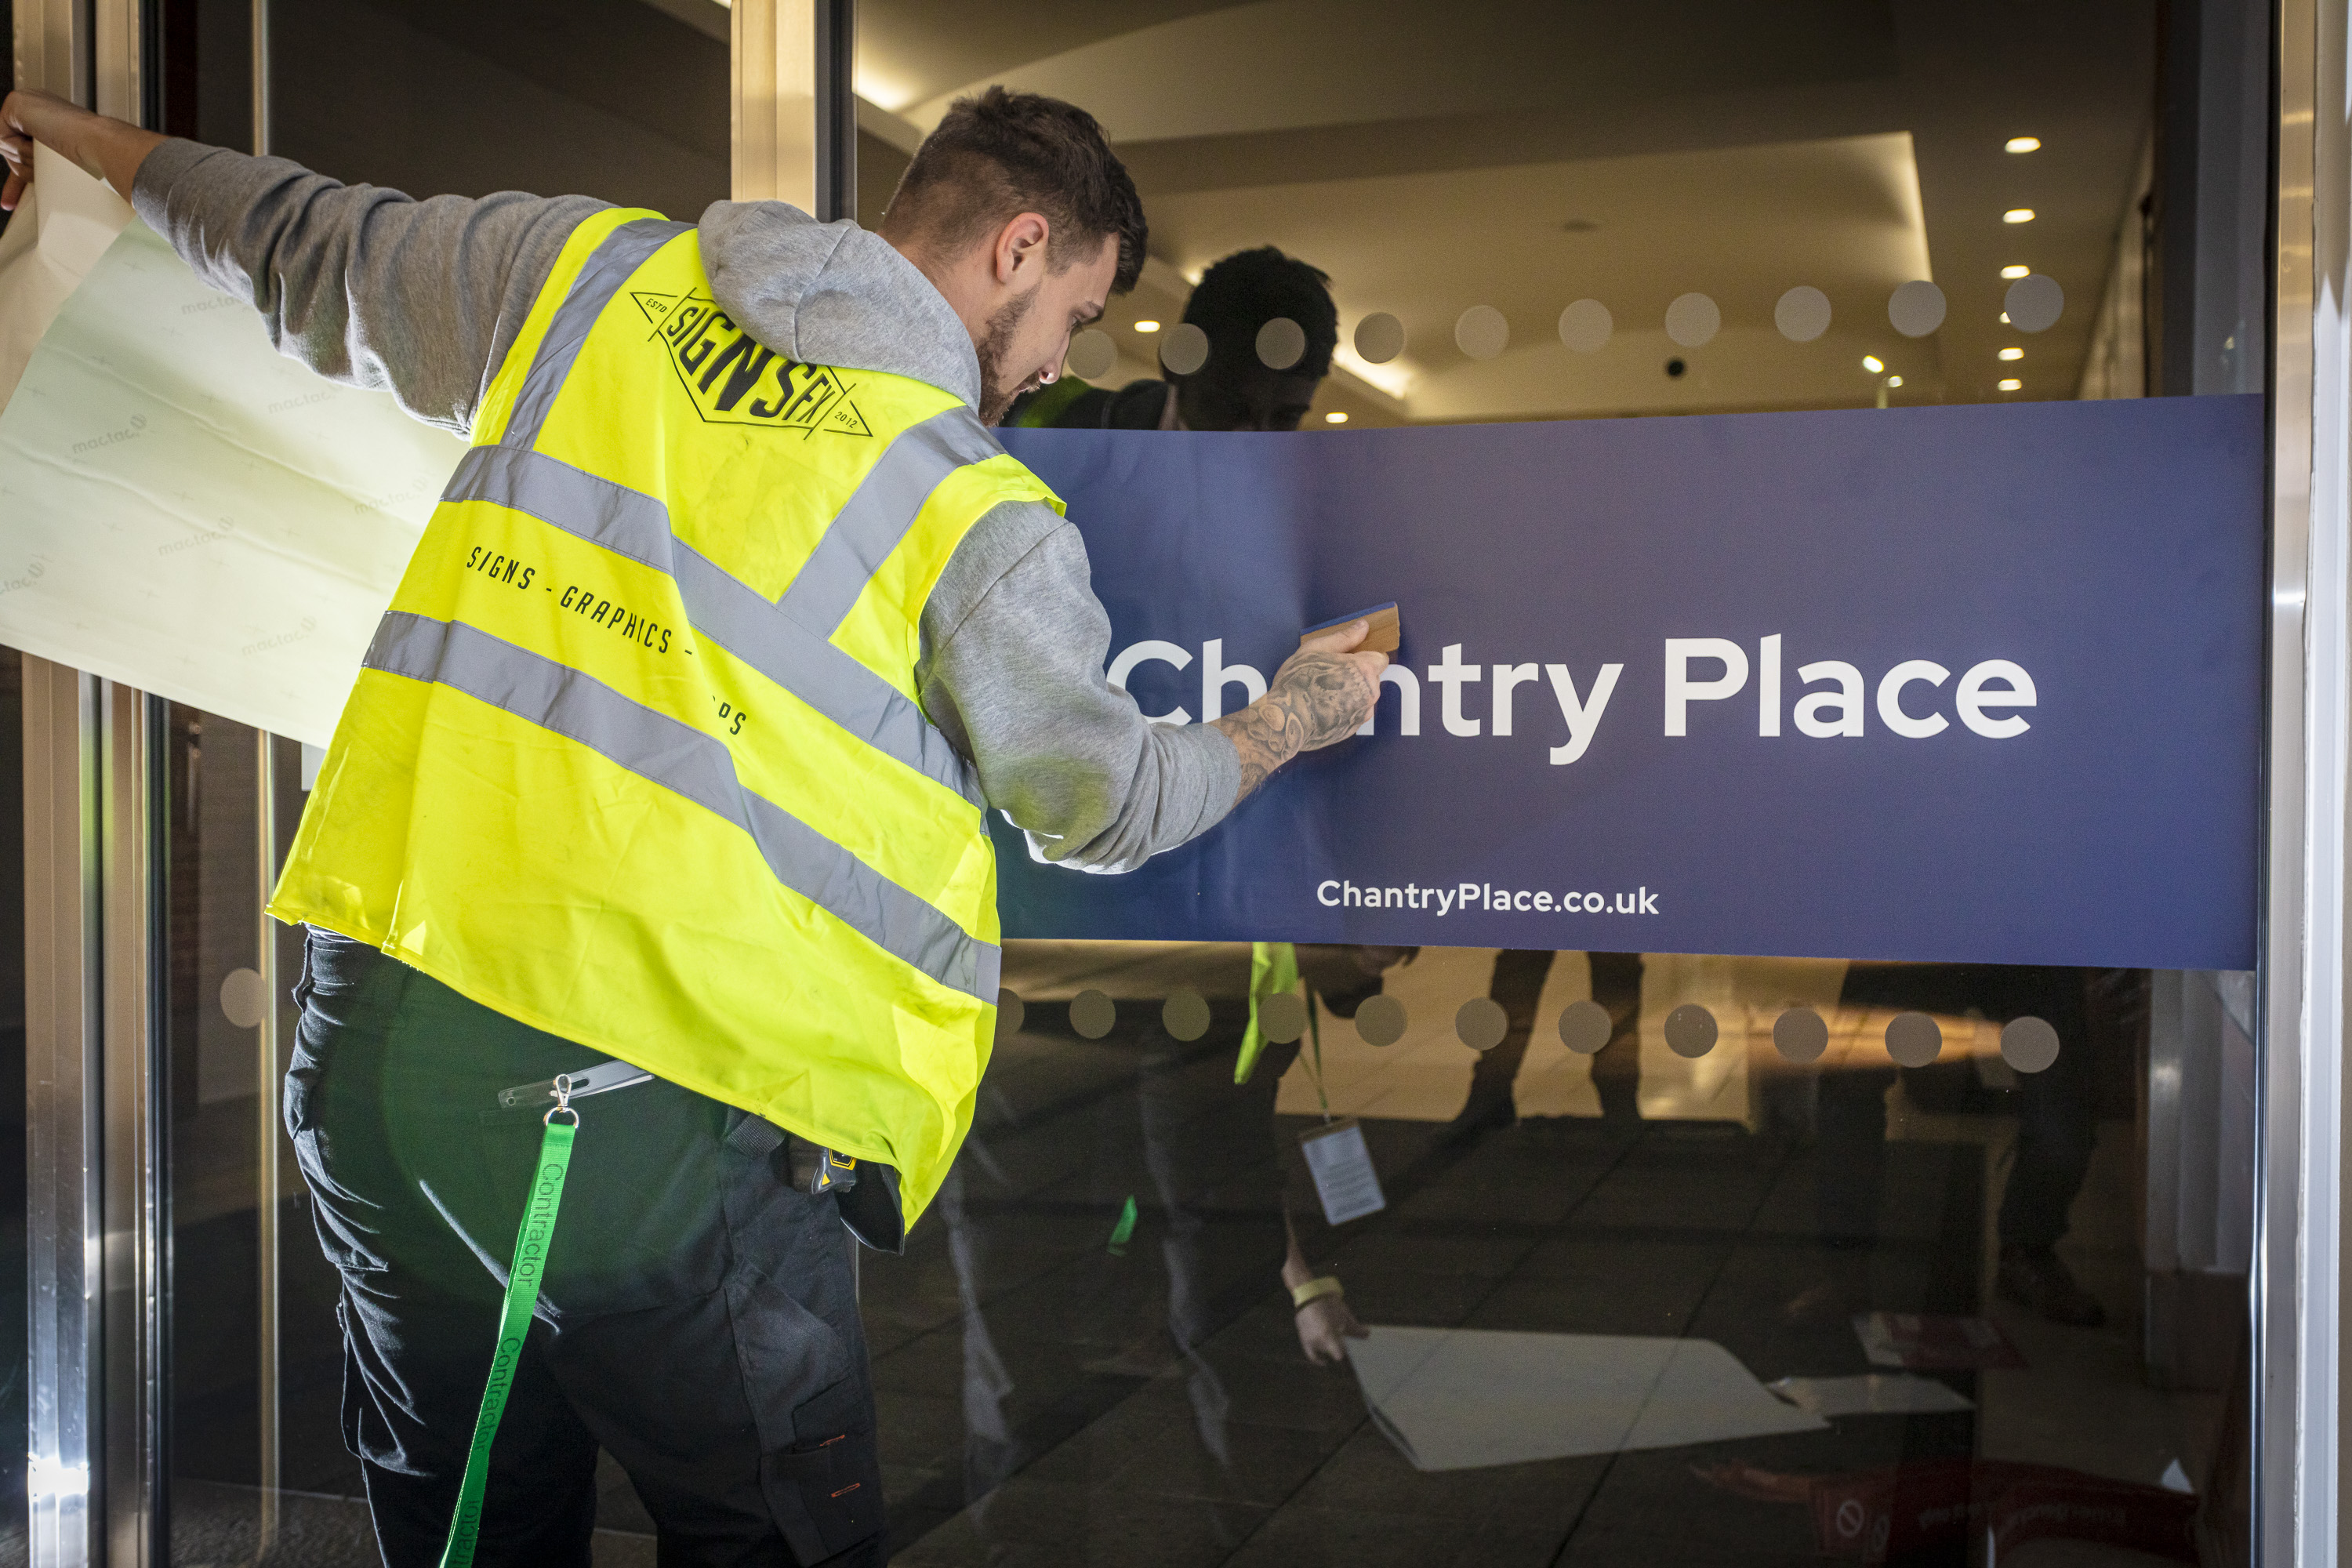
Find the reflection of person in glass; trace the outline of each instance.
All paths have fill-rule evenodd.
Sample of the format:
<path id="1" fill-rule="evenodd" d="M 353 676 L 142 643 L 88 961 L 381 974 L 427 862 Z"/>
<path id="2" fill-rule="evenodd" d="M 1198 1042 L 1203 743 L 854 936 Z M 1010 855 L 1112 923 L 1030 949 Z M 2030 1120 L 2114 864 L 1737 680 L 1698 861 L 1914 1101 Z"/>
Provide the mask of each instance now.
<path id="1" fill-rule="evenodd" d="M 1207 269 L 1187 301 L 1181 320 L 1207 336 L 1209 356 L 1196 371 L 1135 382 L 1113 391 L 1066 377 L 1017 405 L 1010 422 L 1033 426 L 1216 431 L 1295 431 L 1308 411 L 1338 345 L 1338 312 L 1324 272 L 1268 245 L 1226 256 Z M 1144 1122 L 1156 1182 L 1170 1216 L 1171 1330 L 1187 1347 L 1202 1329 L 1189 1282 L 1196 1273 L 1197 1198 L 1217 1181 L 1216 1163 L 1191 1159 L 1198 1129 L 1180 1142 L 1173 1130 L 1186 1121 L 1167 1103 L 1174 1078 L 1146 1071 Z M 1310 1360 L 1333 1364 L 1344 1359 L 1343 1339 L 1365 1332 L 1339 1293 L 1312 1295 L 1297 1309 L 1300 1345 Z M 1276 1049 L 1238 1092 L 1248 1100 L 1247 1122 L 1262 1127 L 1272 1115 L 1274 1088 L 1298 1052 L 1296 1043 Z M 1310 983 L 1325 982 L 1327 997 L 1347 996 L 1361 987 L 1346 974 L 1354 949 L 1332 948 L 1307 961 Z M 1296 363 L 1276 369 L 1259 352 L 1260 334 L 1276 320 L 1297 324 L 1305 346 Z M 1283 1282 L 1294 1292 L 1316 1279 L 1286 1215 Z M 1227 1123 L 1245 1115 L 1237 1101 L 1212 1109 Z"/>
<path id="2" fill-rule="evenodd" d="M 1274 1134 L 1277 1085 L 1302 1048 L 1298 1040 L 1268 1044 L 1250 1071 L 1235 1073 L 1245 1017 L 1221 1011 L 1210 1035 L 1181 1043 L 1154 1024 L 1140 1031 L 1141 1058 L 1131 1121 L 1118 1123 L 1140 1132 L 1144 1165 L 1157 1200 L 1122 1251 L 1122 1269 L 1151 1268 L 1147 1295 L 1132 1279 L 1097 1303 L 1130 1324 L 1117 1352 L 1084 1365 L 1093 1376 L 1152 1376 L 1181 1356 L 1202 1443 L 1220 1463 L 1227 1461 L 1225 1386 L 1200 1350 L 1210 1337 L 1254 1303 L 1276 1274 L 1296 1305 L 1292 1319 L 1303 1353 L 1320 1364 L 1345 1362 L 1344 1340 L 1366 1333 L 1341 1295 L 1318 1281 L 1292 1226 L 1282 1185 L 1290 1157 Z M 1035 427 L 1293 432 L 1307 413 L 1338 344 L 1338 318 L 1324 273 L 1268 246 L 1226 257 L 1205 272 L 1182 316 L 1209 338 L 1208 359 L 1196 370 L 1106 390 L 1066 377 L 1016 404 L 1008 422 Z M 951 1251 L 965 1300 L 967 1493 L 978 1497 L 1008 1477 L 1024 1459 L 1006 1412 L 1014 1384 L 985 1321 L 989 1237 L 968 1215 L 966 1180 L 982 1181 L 991 1152 L 977 1135 L 941 1200 L 954 1235 Z M 1344 1016 L 1380 988 L 1380 974 L 1399 949 L 1302 948 L 1298 964 L 1327 1011 Z M 1297 324 L 1306 344 L 1296 363 L 1276 370 L 1256 351 L 1261 329 L 1279 318 Z"/>
<path id="3" fill-rule="evenodd" d="M 1094 387 L 1071 376 L 1041 389 L 1016 405 L 1009 423 L 1032 427 L 1229 431 L 1295 431 L 1307 415 L 1338 344 L 1338 321 L 1326 273 L 1270 246 L 1230 254 L 1207 269 L 1187 301 L 1182 321 L 1206 333 L 1210 348 L 1206 363 L 1186 374 L 1165 369 L 1161 380 L 1139 379 L 1116 390 Z M 1305 350 L 1295 363 L 1276 369 L 1261 357 L 1258 336 L 1267 322 L 1281 320 L 1293 322 L 1304 331 Z"/>

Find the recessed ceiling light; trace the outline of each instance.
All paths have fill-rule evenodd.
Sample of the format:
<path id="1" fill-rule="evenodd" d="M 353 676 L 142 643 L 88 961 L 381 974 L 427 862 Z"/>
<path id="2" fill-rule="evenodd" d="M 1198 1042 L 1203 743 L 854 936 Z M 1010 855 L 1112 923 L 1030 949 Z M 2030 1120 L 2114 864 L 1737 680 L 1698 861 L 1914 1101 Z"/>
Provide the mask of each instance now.
<path id="1" fill-rule="evenodd" d="M 2001 279 L 2012 280 L 2022 279 L 2030 275 L 2031 268 L 2022 264 L 2013 264 L 2001 268 L 2000 274 Z"/>
<path id="2" fill-rule="evenodd" d="M 1883 372 L 1885 368 L 1884 363 L 1875 356 L 1865 355 L 1862 362 L 1864 368 L 1868 372 L 1874 374 Z"/>
<path id="3" fill-rule="evenodd" d="M 2042 145 L 2039 138 L 2031 136 L 2020 136 L 2009 139 L 2005 144 L 2005 151 L 2011 153 L 2024 153 L 2039 150 Z"/>
<path id="4" fill-rule="evenodd" d="M 1349 418 L 1348 414 L 1342 411 L 1328 412 L 1325 416 L 1327 423 L 1333 425 L 1339 425 L 1346 423 Z"/>
<path id="5" fill-rule="evenodd" d="M 2012 347 L 2000 348 L 1998 356 L 2000 360 L 2006 362 L 2021 360 L 2023 353 L 2021 347 Z"/>
<path id="6" fill-rule="evenodd" d="M 2021 380 L 2011 378 L 2000 380 L 1998 384 L 2000 390 L 2006 392 L 2013 392 L 2021 390 L 2022 384 Z"/>
<path id="7" fill-rule="evenodd" d="M 2033 209 L 2021 207 L 2006 211 L 2003 215 L 2003 223 L 2012 225 L 2021 224 L 2034 221 L 2035 216 Z"/>
<path id="8" fill-rule="evenodd" d="M 1887 377 L 1887 385 L 1891 388 L 1900 388 L 1904 384 L 1904 378 L 1898 374 Z"/>
<path id="9" fill-rule="evenodd" d="M 1134 330 L 1139 333 L 1150 333 L 1160 331 L 1161 324 L 1156 320 L 1141 320 L 1134 323 Z"/>

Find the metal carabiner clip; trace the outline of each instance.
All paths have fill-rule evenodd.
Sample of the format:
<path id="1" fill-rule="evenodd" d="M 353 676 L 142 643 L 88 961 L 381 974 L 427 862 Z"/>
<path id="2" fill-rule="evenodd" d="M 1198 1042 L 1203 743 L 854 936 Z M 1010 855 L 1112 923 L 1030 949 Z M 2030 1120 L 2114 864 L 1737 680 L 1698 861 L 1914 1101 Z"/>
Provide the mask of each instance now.
<path id="1" fill-rule="evenodd" d="M 557 1103 L 546 1112 L 542 1119 L 543 1125 L 551 1125 L 554 1117 L 560 1113 L 571 1117 L 571 1125 L 575 1128 L 581 1124 L 580 1113 L 568 1103 L 573 1088 L 572 1074 L 557 1074 L 551 1081 Z"/>

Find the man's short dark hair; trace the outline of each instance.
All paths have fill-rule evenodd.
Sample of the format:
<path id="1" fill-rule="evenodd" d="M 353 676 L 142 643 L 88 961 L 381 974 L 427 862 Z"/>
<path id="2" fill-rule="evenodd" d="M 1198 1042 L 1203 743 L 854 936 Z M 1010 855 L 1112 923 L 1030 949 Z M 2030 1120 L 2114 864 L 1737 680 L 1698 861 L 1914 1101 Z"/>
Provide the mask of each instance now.
<path id="1" fill-rule="evenodd" d="M 1226 256 L 1208 268 L 1188 300 L 1182 320 L 1201 328 L 1209 337 L 1213 358 L 1254 359 L 1258 331 L 1271 320 L 1286 317 L 1304 331 L 1307 346 L 1295 371 L 1318 379 L 1328 374 L 1339 339 L 1337 310 L 1328 289 L 1328 274 L 1268 245 Z"/>
<path id="2" fill-rule="evenodd" d="M 952 254 L 963 250 L 1024 211 L 1038 213 L 1049 223 L 1048 262 L 1056 272 L 1097 252 L 1106 237 L 1118 242 L 1114 293 L 1131 290 L 1143 265 L 1148 233 L 1142 206 L 1131 178 L 1110 147 L 1097 121 L 1082 110 L 1056 99 L 991 86 L 979 95 L 958 100 L 921 144 L 897 187 L 884 218 L 883 231 L 919 232 L 925 241 Z"/>

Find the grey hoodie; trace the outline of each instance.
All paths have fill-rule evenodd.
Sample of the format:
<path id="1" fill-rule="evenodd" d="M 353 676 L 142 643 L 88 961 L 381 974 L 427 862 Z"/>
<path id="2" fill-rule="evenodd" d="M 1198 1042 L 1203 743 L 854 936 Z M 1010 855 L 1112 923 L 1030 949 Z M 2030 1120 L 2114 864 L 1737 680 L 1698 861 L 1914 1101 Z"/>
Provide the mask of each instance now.
<path id="1" fill-rule="evenodd" d="M 569 233 L 606 204 L 585 197 L 542 198 L 515 193 L 415 201 L 394 190 L 344 185 L 291 164 L 174 139 L 149 153 L 135 182 L 134 208 L 212 286 L 255 305 L 279 350 L 334 381 L 388 390 L 411 416 L 464 436 Z M 1206 830 L 1230 811 L 1239 786 L 1238 757 L 1225 736 L 1205 726 L 1154 726 L 1104 676 L 1110 633 L 1076 530 L 1045 505 L 1008 502 L 989 511 L 954 553 L 924 610 L 917 681 L 926 712 L 978 771 L 987 796 L 1051 858 L 1101 871 L 1127 869 Z M 715 203 L 699 219 L 702 256 L 719 305 L 770 350 L 803 362 L 909 376 L 978 405 L 982 374 L 967 331 L 934 287 L 888 243 L 848 222 L 825 225 L 782 203 Z"/>

